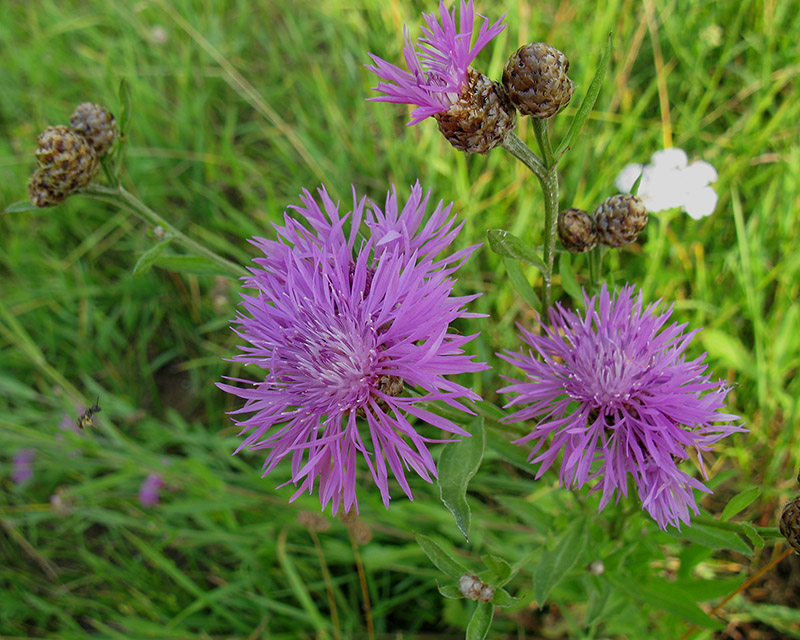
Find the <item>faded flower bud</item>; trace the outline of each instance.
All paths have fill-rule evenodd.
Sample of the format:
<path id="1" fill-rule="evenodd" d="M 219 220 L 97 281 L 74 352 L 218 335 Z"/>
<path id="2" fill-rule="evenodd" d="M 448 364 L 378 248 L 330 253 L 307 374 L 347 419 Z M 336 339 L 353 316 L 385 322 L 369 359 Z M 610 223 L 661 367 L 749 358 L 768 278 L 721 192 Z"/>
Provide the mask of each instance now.
<path id="1" fill-rule="evenodd" d="M 779 527 L 781 533 L 786 539 L 795 552 L 800 554 L 800 497 L 788 503 L 784 508 L 781 517 Z"/>
<path id="2" fill-rule="evenodd" d="M 474 601 L 488 602 L 492 600 L 495 594 L 495 589 L 485 583 L 477 575 L 463 574 L 458 581 L 458 587 L 460 592 L 464 597 Z"/>
<path id="3" fill-rule="evenodd" d="M 571 208 L 559 213 L 557 223 L 557 229 L 560 241 L 567 250 L 574 253 L 581 253 L 594 249 L 597 244 L 597 234 L 593 219 L 585 210 Z"/>
<path id="4" fill-rule="evenodd" d="M 455 148 L 468 153 L 485 154 L 502 143 L 516 125 L 516 113 L 503 87 L 475 69 L 469 68 L 467 83 L 460 97 L 445 111 L 434 115 L 440 131 Z"/>
<path id="5" fill-rule="evenodd" d="M 562 52 L 545 43 L 535 42 L 521 47 L 510 57 L 505 66 L 503 74 L 503 84 L 513 105 L 518 109 L 521 114 L 540 119 L 552 117 L 568 104 L 573 94 L 573 82 L 567 75 L 570 63 Z"/>
<path id="6" fill-rule="evenodd" d="M 48 127 L 37 139 L 37 148 L 35 152 L 40 169 L 38 181 L 46 185 L 55 195 L 66 197 L 69 193 L 87 186 L 98 171 L 97 157 L 88 141 L 64 125 Z"/>
<path id="7" fill-rule="evenodd" d="M 117 135 L 117 129 L 116 122 L 112 114 L 103 106 L 85 101 L 77 107 L 70 118 L 70 126 L 77 133 L 82 136 L 90 143 L 98 157 L 104 155 L 112 145 Z"/>
<path id="8" fill-rule="evenodd" d="M 631 194 L 618 194 L 605 200 L 594 212 L 594 219 L 599 241 L 604 244 L 614 247 L 620 247 L 634 241 L 646 226 L 648 221 L 648 213 L 641 199 Z"/>
<path id="9" fill-rule="evenodd" d="M 60 203 L 67 197 L 68 193 L 54 188 L 49 183 L 45 176 L 45 171 L 42 169 L 37 169 L 32 176 L 28 184 L 29 201 L 35 206 L 42 208 L 56 205 Z"/>

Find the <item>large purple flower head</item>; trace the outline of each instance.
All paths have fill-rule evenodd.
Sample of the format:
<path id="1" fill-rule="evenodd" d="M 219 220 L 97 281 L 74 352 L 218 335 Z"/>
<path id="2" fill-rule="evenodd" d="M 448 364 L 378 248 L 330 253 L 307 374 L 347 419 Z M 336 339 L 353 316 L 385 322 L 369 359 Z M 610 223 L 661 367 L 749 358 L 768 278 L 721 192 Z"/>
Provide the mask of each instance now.
<path id="1" fill-rule="evenodd" d="M 467 3 L 461 0 L 458 24 L 456 20 L 456 7 L 448 12 L 442 0 L 439 9 L 439 20 L 435 14 L 422 14 L 428 27 L 422 27 L 423 37 L 418 39 L 419 52 L 405 28 L 405 42 L 404 55 L 408 72 L 370 53 L 374 65 L 367 65 L 368 69 L 384 80 L 374 89 L 386 94 L 369 100 L 418 105 L 413 111 L 409 125 L 416 124 L 428 117 L 448 110 L 458 99 L 468 82 L 468 70 L 470 65 L 484 47 L 506 27 L 502 23 L 505 14 L 492 26 L 485 17 L 473 45 L 475 15 L 472 0 Z"/>
<path id="2" fill-rule="evenodd" d="M 657 302 L 643 309 L 642 295 L 634 296 L 634 287 L 626 286 L 611 295 L 604 285 L 598 296 L 585 299 L 585 315 L 557 306 L 550 313 L 551 326 L 544 325 L 541 337 L 522 329 L 522 338 L 534 351 L 499 354 L 503 358 L 523 370 L 527 377 L 500 390 L 504 393 L 516 393 L 507 406 L 523 406 L 504 421 L 537 420 L 534 429 L 517 443 L 535 442 L 529 460 L 541 464 L 536 476 L 540 477 L 562 452 L 560 479 L 565 486 L 579 488 L 588 482 L 597 480 L 591 491 L 602 491 L 601 511 L 615 494 L 627 496 L 628 473 L 632 476 L 643 506 L 663 529 L 690 522 L 689 510 L 699 513 L 692 490 L 711 491 L 677 467 L 677 462 L 688 457 L 687 449 L 695 449 L 702 464 L 702 453 L 722 438 L 743 428 L 735 423 L 739 416 L 720 412 L 729 389 L 723 381 L 713 380 L 703 361 L 705 356 L 686 361 L 684 354 L 697 330 L 685 333 L 686 324 L 667 324 L 673 308 L 657 313 Z"/>
<path id="3" fill-rule="evenodd" d="M 320 204 L 307 190 L 302 193 L 300 206 L 294 207 L 305 222 L 285 216 L 276 241 L 256 237 L 253 242 L 267 257 L 257 258 L 245 285 L 256 290 L 255 295 L 242 295 L 244 312 L 237 315 L 235 331 L 248 343 L 233 360 L 265 370 L 257 381 L 234 379 L 241 386 L 218 385 L 247 402 L 234 415 L 252 414 L 237 421 L 246 437 L 239 448 L 267 449 L 264 476 L 288 456 L 291 461 L 291 483 L 299 487 L 292 500 L 304 491 L 313 492 L 317 481 L 322 508 L 332 503 L 332 512 L 356 506 L 356 459 L 362 456 L 388 507 L 390 471 L 406 494 L 413 497 L 404 470 L 411 469 L 428 482 L 437 472 L 426 443 L 435 441 L 418 433 L 426 424 L 461 436 L 470 435 L 454 423 L 420 406 L 436 400 L 471 414 L 461 400 L 478 401 L 479 395 L 443 376 L 486 369 L 461 348 L 475 337 L 452 333 L 449 324 L 458 318 L 476 317 L 464 307 L 478 295 L 453 297 L 454 273 L 476 247 L 470 247 L 442 257 L 440 252 L 452 243 L 464 223 L 457 225 L 451 207 L 440 202 L 423 225 L 429 198 L 416 183 L 405 205 L 400 207 L 394 188 L 387 196 L 384 210 L 353 193 L 353 209 L 342 215 L 323 187 L 318 190 Z M 406 387 L 417 388 L 417 395 L 403 395 Z"/>

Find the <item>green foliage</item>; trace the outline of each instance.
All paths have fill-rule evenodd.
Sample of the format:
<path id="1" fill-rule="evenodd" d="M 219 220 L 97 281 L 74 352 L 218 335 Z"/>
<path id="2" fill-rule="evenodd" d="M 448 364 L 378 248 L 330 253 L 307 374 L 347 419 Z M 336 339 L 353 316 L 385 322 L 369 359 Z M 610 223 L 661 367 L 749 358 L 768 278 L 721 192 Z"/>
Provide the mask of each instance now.
<path id="1" fill-rule="evenodd" d="M 226 413 L 238 405 L 213 385 L 224 378 L 258 375 L 227 361 L 239 341 L 229 328 L 240 292 L 238 283 L 179 255 L 157 256 L 170 271 L 134 266 L 155 248 L 147 226 L 111 206 L 75 196 L 56 208 L 32 211 L 24 203 L 37 133 L 65 120 L 84 99 L 107 104 L 126 131 L 124 185 L 183 231 L 243 266 L 258 253 L 245 239 L 267 235 L 301 190 L 323 183 L 346 203 L 352 184 L 379 202 L 392 182 L 401 190 L 418 179 L 466 219 L 462 247 L 484 241 L 486 229 L 506 229 L 529 245 L 540 245 L 542 200 L 534 179 L 503 150 L 468 159 L 443 141 L 432 121 L 408 128 L 405 108 L 365 101 L 376 81 L 363 69 L 369 51 L 398 62 L 404 24 L 417 25 L 433 3 L 156 0 L 0 2 L 0 50 L 8 52 L 0 79 L 0 478 L 0 635 L 14 637 L 225 638 L 365 638 L 368 630 L 359 567 L 363 572 L 375 634 L 450 638 L 483 633 L 494 614 L 489 637 L 536 637 L 546 622 L 552 638 L 676 638 L 691 623 L 714 629 L 708 605 L 733 592 L 747 571 L 764 563 L 774 541 L 745 520 L 774 524 L 774 509 L 793 493 L 799 451 L 800 361 L 797 195 L 800 190 L 800 119 L 795 42 L 800 16 L 793 2 L 681 3 L 653 0 L 657 54 L 643 4 L 625 0 L 609 3 L 475 3 L 484 15 L 508 13 L 508 28 L 474 63 L 496 79 L 508 54 L 526 41 L 546 39 L 569 56 L 577 97 L 587 95 L 610 30 L 615 34 L 605 79 L 581 131 L 561 160 L 561 205 L 591 208 L 614 191 L 613 180 L 625 163 L 641 162 L 669 142 L 717 166 L 720 200 L 715 214 L 698 222 L 676 212 L 655 215 L 636 246 L 607 256 L 613 281 L 641 283 L 645 300 L 675 303 L 675 319 L 703 328 L 692 356 L 707 351 L 710 370 L 736 384 L 728 402 L 751 430 L 712 452 L 709 468 L 735 470 L 701 503 L 707 513 L 743 521 L 734 531 L 708 523 L 662 534 L 628 499 L 598 515 L 596 497 L 558 489 L 555 472 L 534 481 L 526 449 L 511 444 L 488 408 L 485 461 L 468 485 L 473 525 L 467 545 L 433 487 L 414 480 L 412 504 L 395 488 L 388 513 L 362 473 L 359 521 L 373 537 L 359 546 L 353 524 L 322 515 L 329 531 L 310 531 L 297 517 L 320 506 L 312 495 L 289 504 L 288 469 L 259 477 L 263 457 L 254 451 L 231 456 L 239 441 Z M 539 272 L 482 248 L 459 273 L 459 293 L 484 292 L 470 309 L 492 317 L 463 322 L 463 333 L 482 332 L 476 349 L 495 369 L 464 380 L 493 403 L 499 375 L 511 372 L 493 353 L 519 347 L 513 324 L 532 326 Z M 417 538 L 441 539 L 465 568 L 486 565 L 480 576 L 501 583 L 509 565 L 507 609 L 442 598 L 436 588 L 451 589 L 417 543 Z M 572 517 L 586 523 L 583 551 L 546 590 L 551 609 L 535 610 L 533 581 L 570 529 Z M 734 598 L 722 616 L 762 622 L 796 638 L 800 624 L 794 608 Z M 585 269 L 574 256 L 553 280 L 558 300 L 570 305 Z M 166 484 L 159 507 L 142 508 L 136 492 L 148 473 L 160 473 Z M 12 455 L 24 448 L 35 450 L 34 477 L 18 487 L 10 481 Z M 103 409 L 93 430 L 75 434 L 68 427 L 98 395 Z M 553 140 L 566 141 L 580 110 L 573 105 L 554 120 Z M 530 126 L 523 122 L 516 133 L 532 141 Z"/>

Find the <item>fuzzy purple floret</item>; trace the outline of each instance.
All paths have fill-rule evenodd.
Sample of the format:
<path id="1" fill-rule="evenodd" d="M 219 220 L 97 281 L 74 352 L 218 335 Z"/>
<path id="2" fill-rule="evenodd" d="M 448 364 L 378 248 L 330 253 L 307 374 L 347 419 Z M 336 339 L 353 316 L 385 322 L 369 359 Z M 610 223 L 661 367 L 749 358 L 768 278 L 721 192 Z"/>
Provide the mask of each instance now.
<path id="1" fill-rule="evenodd" d="M 499 356 L 523 370 L 527 381 L 514 380 L 499 392 L 517 394 L 506 406 L 525 406 L 506 418 L 506 422 L 536 420 L 534 430 L 516 443 L 536 443 L 528 460 L 540 464 L 537 479 L 562 455 L 559 478 L 564 486 L 578 488 L 597 479 L 591 491 L 602 491 L 601 511 L 616 493 L 627 496 L 628 473 L 632 476 L 643 506 L 662 529 L 690 522 L 690 512 L 699 513 L 692 489 L 710 492 L 706 486 L 678 469 L 677 462 L 688 457 L 687 449 L 695 449 L 702 467 L 702 453 L 728 434 L 746 430 L 736 423 L 740 417 L 721 412 L 729 388 L 723 381 L 713 380 L 703 361 L 706 355 L 687 361 L 683 356 L 697 330 L 684 333 L 686 325 L 667 324 L 673 308 L 656 313 L 657 302 L 643 309 L 641 293 L 634 298 L 634 287 L 628 285 L 611 296 L 605 285 L 597 297 L 585 298 L 587 312 L 583 315 L 557 305 L 550 313 L 551 326 L 543 326 L 544 335 L 538 336 L 520 328 L 523 339 L 534 351 L 516 353 L 507 351 Z"/>
<path id="2" fill-rule="evenodd" d="M 160 490 L 165 487 L 163 480 L 159 474 L 150 473 L 143 482 L 140 487 L 138 496 L 140 504 L 144 507 L 153 507 L 158 505 L 160 498 Z"/>
<path id="3" fill-rule="evenodd" d="M 458 24 L 456 26 L 456 7 L 448 12 L 443 1 L 440 2 L 438 21 L 435 14 L 423 14 L 427 26 L 421 27 L 423 37 L 418 38 L 419 52 L 412 41 L 406 28 L 404 32 L 405 43 L 404 54 L 408 72 L 372 54 L 373 65 L 364 65 L 383 80 L 373 89 L 386 94 L 368 100 L 419 105 L 413 110 L 410 125 L 416 124 L 428 117 L 446 111 L 458 98 L 465 85 L 469 66 L 483 48 L 506 27 L 502 24 L 505 14 L 493 25 L 489 26 L 488 18 L 484 18 L 474 44 L 472 44 L 475 16 L 472 0 L 467 3 L 461 0 Z"/>
<path id="4" fill-rule="evenodd" d="M 15 484 L 20 485 L 27 481 L 34 475 L 33 468 L 33 463 L 36 453 L 33 449 L 22 449 L 13 457 L 13 468 L 11 474 L 11 479 Z"/>
<path id="5" fill-rule="evenodd" d="M 404 470 L 410 469 L 429 482 L 437 473 L 426 443 L 439 441 L 422 436 L 417 429 L 425 424 L 462 436 L 470 435 L 456 424 L 421 407 L 421 403 L 440 400 L 451 407 L 472 414 L 462 401 L 480 399 L 473 391 L 443 376 L 487 369 L 462 350 L 476 335 L 464 336 L 449 332 L 449 324 L 458 318 L 476 317 L 464 307 L 478 295 L 453 297 L 454 273 L 476 246 L 440 258 L 462 228 L 441 201 L 423 225 L 428 198 L 417 183 L 404 206 L 399 207 L 395 190 L 388 193 L 384 209 L 353 194 L 353 209 L 343 216 L 323 187 L 318 192 L 322 207 L 307 190 L 302 193 L 300 206 L 294 207 L 306 224 L 285 215 L 284 226 L 277 226 L 278 240 L 255 238 L 253 243 L 264 252 L 245 285 L 257 290 L 256 295 L 242 295 L 244 312 L 237 315 L 235 331 L 248 343 L 233 360 L 265 370 L 263 380 L 234 379 L 240 386 L 218 384 L 223 389 L 247 401 L 234 415 L 252 414 L 236 421 L 246 436 L 239 448 L 268 449 L 263 474 L 269 474 L 285 457 L 291 458 L 291 483 L 299 487 L 292 499 L 306 491 L 312 494 L 318 481 L 321 506 L 332 503 L 332 510 L 356 508 L 356 458 L 362 455 L 387 507 L 390 499 L 388 481 L 391 472 L 409 498 L 413 497 Z M 418 388 L 422 397 L 390 396 L 380 384 L 389 376 L 402 379 L 405 386 Z"/>

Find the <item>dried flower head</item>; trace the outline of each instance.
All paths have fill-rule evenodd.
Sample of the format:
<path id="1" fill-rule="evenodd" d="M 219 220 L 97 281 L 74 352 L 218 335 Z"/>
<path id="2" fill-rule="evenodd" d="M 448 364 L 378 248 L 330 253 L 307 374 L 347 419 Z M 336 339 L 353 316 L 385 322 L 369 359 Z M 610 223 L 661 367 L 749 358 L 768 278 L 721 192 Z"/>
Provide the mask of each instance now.
<path id="1" fill-rule="evenodd" d="M 48 127 L 37 139 L 37 148 L 35 152 L 39 166 L 29 184 L 29 193 L 31 201 L 35 206 L 51 206 L 61 201 L 74 191 L 86 187 L 98 171 L 97 157 L 88 141 L 64 125 Z"/>
<path id="2" fill-rule="evenodd" d="M 423 14 L 427 27 L 422 27 L 423 37 L 418 39 L 419 52 L 406 30 L 404 55 L 409 72 L 370 54 L 375 65 L 367 65 L 368 69 L 384 80 L 374 89 L 386 94 L 369 100 L 416 105 L 409 125 L 415 124 L 431 116 L 437 116 L 440 128 L 450 142 L 459 149 L 474 153 L 484 153 L 502 142 L 515 125 L 516 114 L 508 99 L 502 86 L 469 67 L 481 50 L 506 27 L 502 24 L 503 16 L 491 27 L 485 17 L 473 46 L 475 13 L 472 0 L 468 4 L 461 0 L 459 18 L 456 23 L 456 7 L 449 13 L 441 1 L 438 21 L 435 14 Z"/>
<path id="3" fill-rule="evenodd" d="M 633 242 L 646 227 L 648 220 L 648 212 L 641 199 L 631 194 L 617 194 L 606 199 L 595 211 L 593 215 L 598 238 L 601 243 L 614 247 L 620 247 Z"/>
<path id="4" fill-rule="evenodd" d="M 591 491 L 602 491 L 601 511 L 615 494 L 627 496 L 628 475 L 632 476 L 643 506 L 662 528 L 690 522 L 690 511 L 698 512 L 692 489 L 710 492 L 704 485 L 676 467 L 680 460 L 688 458 L 687 448 L 697 451 L 703 475 L 702 454 L 723 437 L 744 429 L 736 423 L 738 416 L 720 412 L 729 389 L 725 383 L 711 378 L 701 357 L 687 361 L 684 354 L 697 330 L 684 333 L 685 325 L 667 324 L 673 309 L 656 313 L 656 303 L 644 308 L 640 294 L 634 297 L 634 288 L 628 285 L 611 295 L 604 285 L 599 295 L 591 298 L 585 295 L 585 315 L 556 305 L 540 336 L 521 329 L 523 341 L 534 351 L 526 353 L 507 352 L 500 356 L 521 369 L 527 377 L 499 391 L 517 394 L 506 406 L 525 406 L 506 418 L 507 422 L 536 420 L 534 429 L 517 443 L 535 442 L 529 460 L 541 464 L 536 476 L 540 477 L 563 452 L 559 479 L 565 486 L 578 488 L 597 479 Z"/>
<path id="5" fill-rule="evenodd" d="M 503 83 L 512 103 L 521 114 L 540 119 L 549 118 L 555 115 L 570 102 L 573 92 L 573 82 L 567 75 L 570 63 L 562 52 L 546 43 L 536 42 L 525 45 L 517 50 L 506 63 L 503 74 Z"/>
<path id="6" fill-rule="evenodd" d="M 77 107 L 70 118 L 70 127 L 77 133 L 85 138 L 90 143 L 98 157 L 103 156 L 110 148 L 117 136 L 117 128 L 115 119 L 108 109 L 100 105 L 88 102 L 84 102 Z"/>
<path id="7" fill-rule="evenodd" d="M 800 554 L 800 498 L 791 501 L 785 505 L 780 519 L 779 528 L 781 533 L 795 552 Z"/>
<path id="8" fill-rule="evenodd" d="M 277 240 L 253 239 L 266 256 L 256 259 L 247 283 L 257 294 L 243 297 L 244 312 L 237 316 L 235 332 L 248 343 L 233 360 L 260 368 L 265 372 L 257 381 L 236 379 L 241 386 L 220 383 L 219 387 L 247 401 L 234 415 L 252 414 L 236 422 L 246 437 L 239 448 L 267 449 L 264 476 L 287 457 L 291 460 L 291 482 L 298 488 L 292 499 L 319 486 L 320 503 L 348 511 L 356 505 L 356 460 L 362 456 L 388 507 L 390 472 L 408 496 L 413 497 L 404 471 L 409 468 L 429 482 L 437 470 L 425 444 L 436 441 L 422 435 L 426 424 L 462 436 L 469 435 L 456 424 L 422 408 L 421 404 L 439 400 L 453 408 L 471 413 L 461 401 L 479 399 L 473 391 L 443 376 L 488 368 L 462 351 L 475 336 L 453 334 L 448 327 L 456 318 L 473 317 L 463 306 L 478 296 L 452 297 L 453 274 L 475 246 L 439 258 L 461 231 L 449 206 L 439 203 L 427 221 L 423 223 L 430 194 L 424 195 L 417 183 L 404 207 L 399 204 L 395 190 L 388 193 L 384 209 L 353 194 L 353 209 L 343 216 L 323 187 L 319 191 L 320 204 L 305 190 L 296 209 L 306 224 L 285 215 Z M 418 388 L 420 395 L 406 396 L 403 389 Z"/>
<path id="9" fill-rule="evenodd" d="M 30 201 L 34 206 L 42 208 L 56 205 L 63 202 L 69 193 L 51 185 L 45 170 L 39 168 L 32 175 L 28 184 L 28 192 Z"/>
<path id="10" fill-rule="evenodd" d="M 557 221 L 557 233 L 562 244 L 569 252 L 578 253 L 589 251 L 595 248 L 597 244 L 597 234 L 592 217 L 584 210 L 570 208 L 559 213 Z"/>

